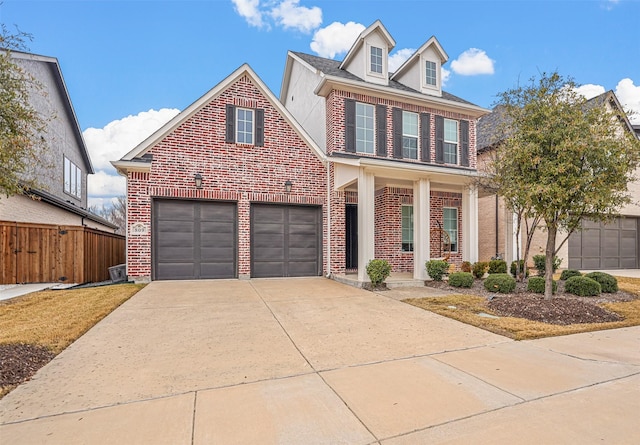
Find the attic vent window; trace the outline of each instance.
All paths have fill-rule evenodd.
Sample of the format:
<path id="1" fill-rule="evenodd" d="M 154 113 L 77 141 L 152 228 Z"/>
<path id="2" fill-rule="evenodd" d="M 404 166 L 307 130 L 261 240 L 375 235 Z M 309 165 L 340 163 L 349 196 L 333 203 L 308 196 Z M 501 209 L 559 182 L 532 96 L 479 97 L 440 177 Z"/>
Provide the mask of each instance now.
<path id="1" fill-rule="evenodd" d="M 437 80 L 436 63 L 431 61 L 426 61 L 425 71 L 426 75 L 425 81 L 426 80 L 426 85 L 436 86 L 437 84 Z"/>
<path id="2" fill-rule="evenodd" d="M 383 70 L 382 48 L 376 47 L 371 46 L 371 72 L 376 73 L 382 74 Z"/>

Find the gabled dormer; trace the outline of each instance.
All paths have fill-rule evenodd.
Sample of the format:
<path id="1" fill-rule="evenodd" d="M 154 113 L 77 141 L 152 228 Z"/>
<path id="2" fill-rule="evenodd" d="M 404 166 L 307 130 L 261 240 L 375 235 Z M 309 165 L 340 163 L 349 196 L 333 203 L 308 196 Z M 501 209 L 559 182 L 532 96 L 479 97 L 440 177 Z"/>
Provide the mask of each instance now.
<path id="1" fill-rule="evenodd" d="M 424 94 L 432 95 L 442 97 L 442 65 L 448 60 L 448 56 L 436 38 L 432 36 L 428 41 L 424 44 L 392 75 L 391 79 L 410 87 Z"/>
<path id="2" fill-rule="evenodd" d="M 354 43 L 339 67 L 368 82 L 386 86 L 389 82 L 388 61 L 389 52 L 394 48 L 395 42 L 382 23 L 378 20 L 362 32 Z"/>

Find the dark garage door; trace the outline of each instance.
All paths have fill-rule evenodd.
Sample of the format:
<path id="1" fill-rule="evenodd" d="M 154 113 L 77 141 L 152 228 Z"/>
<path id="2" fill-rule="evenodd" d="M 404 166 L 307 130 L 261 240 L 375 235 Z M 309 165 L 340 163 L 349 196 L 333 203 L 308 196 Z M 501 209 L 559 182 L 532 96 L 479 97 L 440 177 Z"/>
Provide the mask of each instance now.
<path id="1" fill-rule="evenodd" d="M 199 201 L 157 200 L 154 202 L 153 225 L 153 254 L 154 278 L 158 280 L 180 279 L 236 278 L 237 227 L 236 220 L 236 203 Z"/>
<path id="2" fill-rule="evenodd" d="M 283 277 L 316 276 L 321 275 L 321 212 L 319 207 L 253 204 L 251 208 L 251 277 Z"/>
<path id="3" fill-rule="evenodd" d="M 638 267 L 638 220 L 634 218 L 618 218 L 607 224 L 587 220 L 583 221 L 583 230 L 573 233 L 568 240 L 569 259 L 569 268 L 576 269 L 621 269 Z"/>

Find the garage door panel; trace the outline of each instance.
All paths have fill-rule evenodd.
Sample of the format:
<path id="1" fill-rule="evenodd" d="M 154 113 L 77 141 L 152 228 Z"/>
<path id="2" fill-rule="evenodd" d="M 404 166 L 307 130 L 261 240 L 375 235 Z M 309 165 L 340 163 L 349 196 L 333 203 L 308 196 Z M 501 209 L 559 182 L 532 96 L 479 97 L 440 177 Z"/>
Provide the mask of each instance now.
<path id="1" fill-rule="evenodd" d="M 231 277 L 235 276 L 235 267 L 233 264 L 226 262 L 228 263 L 200 263 L 200 278 L 205 279 L 215 279 L 221 277 Z"/>
<path id="2" fill-rule="evenodd" d="M 317 260 L 307 262 L 297 261 L 293 263 L 290 263 L 289 272 L 289 276 L 295 277 L 298 276 L 313 276 L 318 275 L 317 266 Z"/>
<path id="3" fill-rule="evenodd" d="M 285 276 L 284 264 L 282 261 L 276 262 L 265 261 L 255 262 L 252 272 L 252 276 L 264 278 L 273 277 L 281 277 Z"/>
<path id="4" fill-rule="evenodd" d="M 158 264 L 156 272 L 157 276 L 163 277 L 167 276 L 171 276 L 170 280 L 171 279 L 181 280 L 182 279 L 193 279 L 194 275 L 194 267 L 193 263 L 175 263 L 167 262 L 165 263 Z"/>
<path id="5" fill-rule="evenodd" d="M 157 206 L 155 210 L 157 217 L 162 220 L 174 220 L 191 222 L 194 220 L 195 208 L 192 206 L 184 205 L 184 201 L 172 201 L 163 201 L 161 205 Z"/>
<path id="6" fill-rule="evenodd" d="M 621 229 L 628 230 L 633 230 L 633 231 L 637 230 L 637 219 L 633 218 L 621 218 L 620 221 L 620 225 Z"/>

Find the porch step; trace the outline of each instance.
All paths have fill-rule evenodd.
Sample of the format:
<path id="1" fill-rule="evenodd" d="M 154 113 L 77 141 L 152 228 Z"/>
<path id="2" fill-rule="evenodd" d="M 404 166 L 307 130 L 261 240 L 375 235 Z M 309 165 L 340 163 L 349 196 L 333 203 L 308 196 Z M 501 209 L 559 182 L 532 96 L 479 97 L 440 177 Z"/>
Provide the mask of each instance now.
<path id="1" fill-rule="evenodd" d="M 411 274 L 393 274 L 385 281 L 388 289 L 406 287 L 424 287 L 424 280 L 413 279 Z M 360 288 L 362 288 L 363 283 L 358 281 L 357 274 L 332 274 L 332 279 L 338 282 Z"/>
<path id="2" fill-rule="evenodd" d="M 424 280 L 411 279 L 393 280 L 386 280 L 387 287 L 388 289 L 407 287 L 424 287 Z"/>

